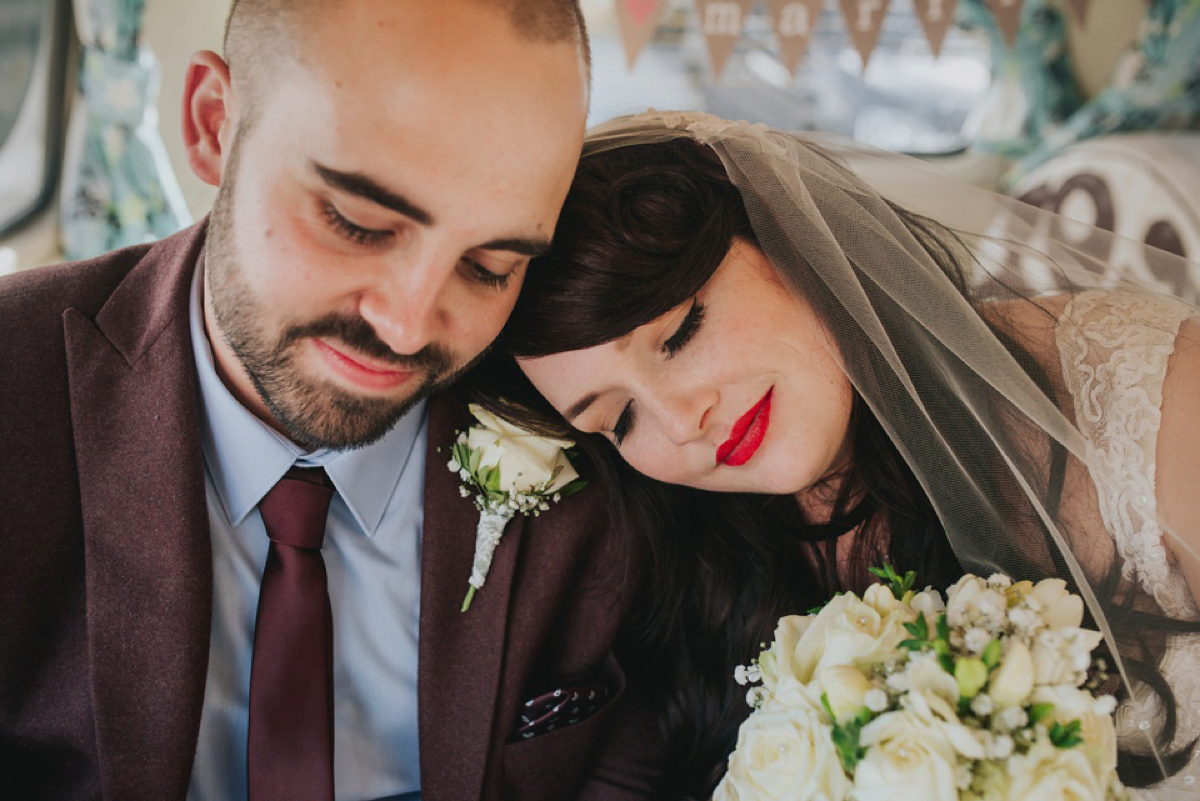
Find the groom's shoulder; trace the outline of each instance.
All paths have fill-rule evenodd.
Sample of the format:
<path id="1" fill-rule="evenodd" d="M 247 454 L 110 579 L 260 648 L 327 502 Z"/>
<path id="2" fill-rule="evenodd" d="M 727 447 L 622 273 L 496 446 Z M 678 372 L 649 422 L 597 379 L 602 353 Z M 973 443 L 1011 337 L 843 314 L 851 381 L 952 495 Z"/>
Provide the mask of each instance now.
<path id="1" fill-rule="evenodd" d="M 125 276 L 143 260 L 152 245 L 139 245 L 104 254 L 90 259 L 32 268 L 21 272 L 0 278 L 0 325 L 8 326 L 15 324 L 26 326 L 51 318 L 58 319 L 67 308 L 75 308 L 91 317 L 96 314 Z"/>

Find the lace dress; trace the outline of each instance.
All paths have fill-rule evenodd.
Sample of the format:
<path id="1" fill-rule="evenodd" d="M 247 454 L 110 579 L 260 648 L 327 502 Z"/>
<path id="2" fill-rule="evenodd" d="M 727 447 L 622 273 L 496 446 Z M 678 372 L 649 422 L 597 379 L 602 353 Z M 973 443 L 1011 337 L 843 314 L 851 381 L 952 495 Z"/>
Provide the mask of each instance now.
<path id="1" fill-rule="evenodd" d="M 1194 307 L 1159 296 L 1123 291 L 1088 291 L 1077 296 L 1064 308 L 1055 331 L 1064 380 L 1073 400 L 1076 422 L 1087 441 L 1087 465 L 1098 496 L 1101 515 L 1123 562 L 1127 578 L 1135 578 L 1167 615 L 1188 620 L 1200 620 L 1192 592 L 1163 541 L 1163 532 L 1158 521 L 1155 480 L 1157 437 L 1160 429 L 1164 379 L 1180 325 L 1196 312 Z M 1179 709 L 1178 733 L 1173 746 L 1181 748 L 1200 734 L 1200 637 L 1192 637 L 1169 648 L 1159 668 L 1173 688 Z M 1152 789 L 1149 797 L 1171 801 L 1200 798 L 1200 759 L 1195 758 L 1180 773 Z M 1144 702 L 1123 704 L 1116 714 L 1119 733 L 1150 729 L 1163 713 L 1156 698 Z"/>

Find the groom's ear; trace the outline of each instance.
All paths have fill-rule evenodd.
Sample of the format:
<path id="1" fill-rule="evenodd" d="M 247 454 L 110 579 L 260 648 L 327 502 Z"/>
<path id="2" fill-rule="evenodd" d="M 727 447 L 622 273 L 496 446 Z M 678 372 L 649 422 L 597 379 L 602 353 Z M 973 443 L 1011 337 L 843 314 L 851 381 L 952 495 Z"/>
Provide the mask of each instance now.
<path id="1" fill-rule="evenodd" d="M 228 64 L 213 51 L 200 51 L 193 56 L 187 69 L 182 104 L 182 131 L 189 164 L 195 175 L 213 186 L 219 187 L 235 132 L 237 110 Z"/>

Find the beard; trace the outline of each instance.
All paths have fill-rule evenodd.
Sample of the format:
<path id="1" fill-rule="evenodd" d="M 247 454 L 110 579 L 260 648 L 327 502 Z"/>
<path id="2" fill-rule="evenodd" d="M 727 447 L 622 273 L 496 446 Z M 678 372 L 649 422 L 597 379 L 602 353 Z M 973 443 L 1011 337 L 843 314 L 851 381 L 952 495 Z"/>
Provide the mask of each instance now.
<path id="1" fill-rule="evenodd" d="M 255 296 L 244 274 L 233 232 L 235 181 L 243 128 L 235 137 L 226 172 L 211 213 L 205 261 L 206 274 L 216 326 L 242 366 L 275 422 L 296 442 L 307 449 L 342 449 L 366 446 L 382 438 L 412 408 L 431 393 L 450 384 L 484 355 L 472 360 L 459 359 L 448 349 L 433 343 L 410 355 L 399 355 L 389 348 L 362 317 L 333 314 L 306 321 L 293 321 L 271 331 L 268 325 L 270 304 Z M 320 337 L 347 345 L 351 349 L 388 366 L 424 374 L 420 384 L 405 398 L 384 398 L 356 395 L 331 383 L 306 376 L 297 363 L 298 344 L 307 337 Z"/>

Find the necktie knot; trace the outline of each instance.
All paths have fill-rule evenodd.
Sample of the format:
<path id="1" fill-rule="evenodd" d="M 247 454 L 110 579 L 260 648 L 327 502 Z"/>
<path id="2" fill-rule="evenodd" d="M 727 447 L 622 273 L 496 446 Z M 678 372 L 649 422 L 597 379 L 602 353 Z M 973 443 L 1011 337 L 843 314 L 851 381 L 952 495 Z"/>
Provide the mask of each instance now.
<path id="1" fill-rule="evenodd" d="M 322 547 L 325 531 L 325 523 L 334 488 L 323 468 L 302 468 L 293 466 L 266 495 L 260 503 L 260 510 L 269 538 L 277 544 L 297 548 L 318 550 Z"/>

